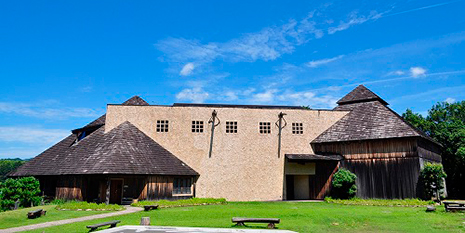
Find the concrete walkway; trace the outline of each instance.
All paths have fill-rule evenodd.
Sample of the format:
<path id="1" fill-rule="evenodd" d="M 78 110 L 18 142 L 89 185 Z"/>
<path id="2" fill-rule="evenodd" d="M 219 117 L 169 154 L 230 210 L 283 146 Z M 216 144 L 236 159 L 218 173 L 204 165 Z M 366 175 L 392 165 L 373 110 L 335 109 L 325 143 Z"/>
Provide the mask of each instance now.
<path id="1" fill-rule="evenodd" d="M 286 230 L 272 229 L 274 230 L 264 229 L 246 229 L 216 228 L 205 228 L 195 227 L 197 228 L 189 227 L 180 227 L 146 226 L 133 226 L 129 225 L 120 227 L 106 229 L 98 232 L 105 233 L 134 233 L 138 232 L 151 233 L 297 233 L 297 232 Z"/>
<path id="2" fill-rule="evenodd" d="M 137 207 L 126 206 L 126 210 L 118 211 L 109 213 L 93 215 L 89 216 L 82 217 L 69 219 L 60 220 L 56 221 L 46 222 L 38 224 L 29 225 L 18 227 L 4 229 L 0 230 L 0 233 L 4 233 L 15 232 L 31 230 L 35 229 L 48 227 L 67 224 L 72 223 L 85 221 L 90 220 L 103 218 L 121 215 L 138 212 L 143 210 L 143 208 Z"/>

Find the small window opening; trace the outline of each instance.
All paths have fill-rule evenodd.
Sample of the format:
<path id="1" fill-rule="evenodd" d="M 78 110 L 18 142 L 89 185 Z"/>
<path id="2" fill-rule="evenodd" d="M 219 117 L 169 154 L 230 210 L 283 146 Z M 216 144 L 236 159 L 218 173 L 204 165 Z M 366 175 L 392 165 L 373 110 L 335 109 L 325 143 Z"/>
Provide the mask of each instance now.
<path id="1" fill-rule="evenodd" d="M 168 132 L 169 122 L 168 120 L 157 120 L 156 131 L 157 132 Z"/>
<path id="2" fill-rule="evenodd" d="M 292 123 L 292 133 L 295 134 L 303 134 L 303 123 Z"/>
<path id="3" fill-rule="evenodd" d="M 204 122 L 202 121 L 192 121 L 192 132 L 195 133 L 203 133 L 204 129 Z"/>
<path id="4" fill-rule="evenodd" d="M 260 134 L 270 134 L 271 132 L 271 122 L 259 122 L 259 130 Z"/>
<path id="5" fill-rule="evenodd" d="M 226 133 L 237 133 L 237 121 L 227 121 L 226 124 Z"/>

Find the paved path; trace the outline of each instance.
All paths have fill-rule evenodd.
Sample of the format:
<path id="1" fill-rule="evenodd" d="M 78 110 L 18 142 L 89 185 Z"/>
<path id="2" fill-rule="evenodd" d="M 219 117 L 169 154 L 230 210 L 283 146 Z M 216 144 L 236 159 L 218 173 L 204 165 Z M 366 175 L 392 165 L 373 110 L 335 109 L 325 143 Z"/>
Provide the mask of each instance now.
<path id="1" fill-rule="evenodd" d="M 38 224 L 29 225 L 18 227 L 4 229 L 0 230 L 0 233 L 4 233 L 15 232 L 30 230 L 54 226 L 67 224 L 76 222 L 80 222 L 90 220 L 115 216 L 132 213 L 142 211 L 143 209 L 144 208 L 127 206 L 126 210 L 113 212 L 110 213 L 100 214 L 88 216 L 76 218 L 62 220 L 47 222 L 42 223 Z"/>
<path id="2" fill-rule="evenodd" d="M 246 229 L 240 228 L 242 229 L 220 228 L 202 228 L 180 227 L 146 226 L 132 226 L 128 225 L 130 226 L 125 226 L 113 228 L 106 229 L 98 232 L 105 233 L 134 233 L 138 232 L 143 233 L 297 233 L 297 232 L 286 230 L 272 229 L 274 230 L 262 229 Z"/>

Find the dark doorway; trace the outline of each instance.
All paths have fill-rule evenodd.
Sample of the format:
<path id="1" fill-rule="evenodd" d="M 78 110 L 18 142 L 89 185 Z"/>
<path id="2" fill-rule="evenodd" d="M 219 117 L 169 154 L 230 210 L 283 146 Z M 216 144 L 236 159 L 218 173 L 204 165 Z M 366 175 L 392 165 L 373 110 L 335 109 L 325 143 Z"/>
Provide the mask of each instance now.
<path id="1" fill-rule="evenodd" d="M 110 204 L 121 204 L 122 198 L 122 185 L 123 181 L 121 180 L 112 179 L 111 181 L 110 190 L 110 201 L 109 199 Z"/>
<path id="2" fill-rule="evenodd" d="M 286 199 L 289 200 L 295 200 L 294 195 L 294 176 L 292 175 L 286 175 Z"/>

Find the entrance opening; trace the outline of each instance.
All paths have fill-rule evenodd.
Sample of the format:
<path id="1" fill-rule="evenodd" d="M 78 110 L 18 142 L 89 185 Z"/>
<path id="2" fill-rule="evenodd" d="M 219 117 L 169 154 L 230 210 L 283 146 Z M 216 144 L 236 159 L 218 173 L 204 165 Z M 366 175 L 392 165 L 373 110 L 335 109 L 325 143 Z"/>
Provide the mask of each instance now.
<path id="1" fill-rule="evenodd" d="M 121 179 L 112 179 L 110 183 L 110 196 L 109 200 L 110 204 L 121 204 L 122 198 L 122 194 L 123 188 L 122 190 L 123 180 Z"/>

